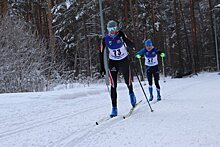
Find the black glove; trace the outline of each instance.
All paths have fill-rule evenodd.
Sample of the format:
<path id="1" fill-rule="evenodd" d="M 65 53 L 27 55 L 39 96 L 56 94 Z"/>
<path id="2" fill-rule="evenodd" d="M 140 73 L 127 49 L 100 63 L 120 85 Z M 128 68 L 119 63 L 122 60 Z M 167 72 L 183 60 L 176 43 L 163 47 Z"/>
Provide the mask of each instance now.
<path id="1" fill-rule="evenodd" d="M 106 73 L 105 69 L 101 69 L 100 71 L 100 75 L 103 77 L 104 77 Z"/>
<path id="2" fill-rule="evenodd" d="M 133 64 L 135 62 L 133 58 L 131 58 L 133 57 L 129 55 L 128 57 L 129 63 Z"/>

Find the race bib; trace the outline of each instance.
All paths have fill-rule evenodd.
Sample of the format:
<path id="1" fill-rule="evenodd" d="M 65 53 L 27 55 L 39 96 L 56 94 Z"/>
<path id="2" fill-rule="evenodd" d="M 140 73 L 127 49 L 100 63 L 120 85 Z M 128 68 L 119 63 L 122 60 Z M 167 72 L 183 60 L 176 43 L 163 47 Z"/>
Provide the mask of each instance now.
<path id="1" fill-rule="evenodd" d="M 145 58 L 145 65 L 149 66 L 153 66 L 158 65 L 158 62 L 157 55 L 154 57 L 150 57 L 152 58 L 146 57 Z"/>
<path id="2" fill-rule="evenodd" d="M 124 45 L 120 48 L 116 49 L 109 49 L 109 58 L 113 60 L 120 60 L 126 57 L 128 54 L 127 50 Z"/>

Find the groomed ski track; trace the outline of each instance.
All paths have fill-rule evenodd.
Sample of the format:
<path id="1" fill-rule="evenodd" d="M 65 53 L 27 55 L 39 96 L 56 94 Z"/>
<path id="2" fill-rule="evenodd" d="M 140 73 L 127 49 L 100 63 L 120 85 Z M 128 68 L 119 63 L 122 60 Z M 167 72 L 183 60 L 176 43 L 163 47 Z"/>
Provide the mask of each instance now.
<path id="1" fill-rule="evenodd" d="M 114 147 L 119 146 L 160 147 L 170 147 L 179 146 L 183 147 L 190 146 L 196 147 L 201 146 L 208 146 L 216 147 L 220 146 L 220 90 L 219 92 L 220 76 L 216 73 L 203 73 L 190 78 L 174 79 L 167 78 L 165 83 L 161 80 L 161 89 L 162 101 L 157 103 L 151 102 L 154 113 L 151 112 L 136 79 L 134 83 L 134 90 L 138 100 L 144 99 L 143 101 L 129 118 L 125 119 L 121 117 L 117 117 L 97 126 L 95 124 L 96 121 L 108 115 L 111 110 L 111 102 L 105 84 L 96 84 L 84 87 L 79 85 L 72 89 L 48 92 L 32 93 L 0 94 L 0 147 L 76 147 L 98 147 L 107 146 Z M 122 116 L 128 112 L 130 108 L 130 104 L 128 92 L 126 86 L 123 82 L 118 85 L 118 103 L 119 115 Z M 155 86 L 154 88 L 154 94 L 156 98 Z M 146 86 L 143 87 L 147 90 Z"/>

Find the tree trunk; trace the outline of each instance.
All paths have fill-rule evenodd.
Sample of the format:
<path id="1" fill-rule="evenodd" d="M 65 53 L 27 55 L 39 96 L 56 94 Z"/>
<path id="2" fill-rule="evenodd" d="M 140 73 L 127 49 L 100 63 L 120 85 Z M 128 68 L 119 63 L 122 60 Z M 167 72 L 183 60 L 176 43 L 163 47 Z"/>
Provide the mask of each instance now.
<path id="1" fill-rule="evenodd" d="M 179 9 L 181 13 L 181 16 L 184 27 L 184 32 L 186 36 L 187 48 L 187 58 L 189 59 L 189 63 L 186 65 L 190 65 L 189 66 L 191 72 L 193 70 L 194 60 L 192 56 L 192 51 L 191 51 L 189 39 L 186 26 L 185 19 L 182 8 L 182 4 L 181 0 L 179 0 Z"/>
<path id="2" fill-rule="evenodd" d="M 128 18 L 128 1 L 126 0 L 124 0 L 124 10 L 125 22 L 125 26 L 127 26 L 129 21 Z"/>
<path id="3" fill-rule="evenodd" d="M 179 51 L 177 51 L 178 57 L 177 72 L 176 74 L 177 74 L 176 76 L 184 74 L 183 73 L 183 64 L 182 57 L 181 59 L 182 54 L 180 46 L 180 23 L 178 9 L 177 5 L 177 1 L 175 0 L 174 1 L 174 5 L 175 21 L 176 25 L 175 29 L 177 38 L 177 45 L 176 49 Z"/>
<path id="4" fill-rule="evenodd" d="M 204 22 L 205 18 L 203 16 L 203 11 L 202 13 L 201 9 L 199 9 L 199 16 L 200 20 L 199 27 L 199 31 L 198 33 L 200 38 L 199 39 L 200 43 L 199 44 L 200 47 L 199 47 L 201 51 L 200 54 L 201 59 L 200 57 L 201 64 L 200 62 L 201 66 L 201 69 L 204 70 L 207 64 L 208 64 L 210 63 L 206 63 L 206 59 L 205 54 L 207 49 L 207 45 L 204 44 L 204 43 L 206 39 L 206 35 L 207 37 L 205 30 L 204 32 L 205 28 Z"/>
<path id="5" fill-rule="evenodd" d="M 214 27 L 213 13 L 214 13 L 216 12 L 212 12 L 215 10 L 211 8 L 213 8 L 212 5 L 211 0 L 209 0 L 209 13 L 210 17 L 209 15 L 211 26 L 211 32 L 212 40 L 211 38 L 213 45 L 213 47 L 210 47 L 214 49 L 210 52 L 213 52 L 214 57 L 216 58 L 216 57 L 215 54 L 216 56 L 215 45 L 215 33 L 214 29 L 215 25 Z"/>
<path id="6" fill-rule="evenodd" d="M 152 20 L 152 24 L 153 32 L 152 38 L 153 36 L 153 42 L 156 42 L 155 33 L 156 35 L 155 24 L 155 16 L 154 12 L 155 14 L 154 7 L 155 2 L 154 4 L 155 0 L 151 0 L 151 14 L 152 18 L 151 16 Z"/>
<path id="7" fill-rule="evenodd" d="M 194 0 L 190 0 L 190 13 L 191 25 L 192 41 L 192 45 L 193 55 L 195 63 L 194 68 L 194 73 L 196 74 L 198 71 L 198 65 L 199 61 L 198 56 L 197 41 L 196 36 L 196 20 L 194 10 Z"/>
<path id="8" fill-rule="evenodd" d="M 132 25 L 133 29 L 131 30 L 133 30 L 133 34 L 132 37 L 135 38 L 134 41 L 135 44 L 136 42 L 136 34 L 135 36 L 136 32 L 135 23 L 134 18 L 133 7 L 132 0 L 130 0 L 129 3 L 130 3 L 130 7 L 131 15 Z"/>
<path id="9" fill-rule="evenodd" d="M 8 11 L 8 0 L 1 0 L 0 3 L 0 15 L 1 17 L 5 17 Z"/>
<path id="10" fill-rule="evenodd" d="M 47 16 L 47 20 L 49 32 L 49 48 L 51 49 L 53 61 L 55 60 L 55 37 L 52 26 L 52 19 L 53 21 L 51 12 L 52 6 L 51 0 L 48 0 L 48 5 Z"/>
<path id="11" fill-rule="evenodd" d="M 88 61 L 87 69 L 88 75 L 92 76 L 91 75 L 91 63 L 90 65 L 91 54 L 89 45 L 89 41 L 87 35 L 87 30 L 85 17 L 83 15 L 82 19 L 83 17 L 83 27 L 85 38 L 85 44 L 87 56 L 87 63 Z"/>

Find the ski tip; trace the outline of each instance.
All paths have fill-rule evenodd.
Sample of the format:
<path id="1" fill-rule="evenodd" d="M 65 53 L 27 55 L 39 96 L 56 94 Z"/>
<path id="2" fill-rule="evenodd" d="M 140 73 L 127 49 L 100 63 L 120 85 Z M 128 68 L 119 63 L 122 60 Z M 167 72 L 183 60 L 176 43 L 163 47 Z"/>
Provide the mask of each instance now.
<path id="1" fill-rule="evenodd" d="M 97 125 L 99 125 L 97 121 L 96 124 Z"/>

